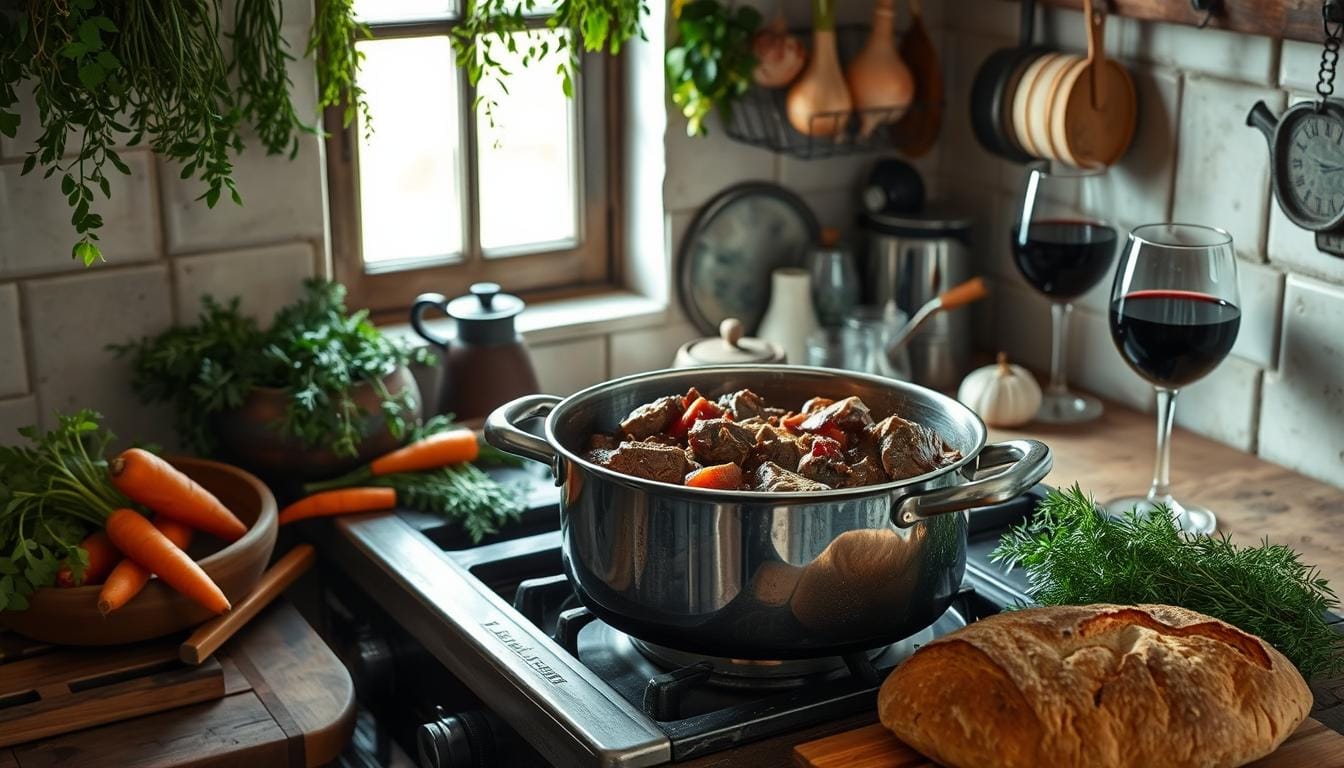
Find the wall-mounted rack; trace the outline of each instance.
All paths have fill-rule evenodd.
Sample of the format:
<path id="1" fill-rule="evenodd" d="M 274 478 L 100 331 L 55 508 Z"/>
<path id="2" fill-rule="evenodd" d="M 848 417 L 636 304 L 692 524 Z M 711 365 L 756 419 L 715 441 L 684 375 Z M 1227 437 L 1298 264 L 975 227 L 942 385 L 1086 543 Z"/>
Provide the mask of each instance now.
<path id="1" fill-rule="evenodd" d="M 1221 0 L 1219 7 L 1209 18 L 1207 27 L 1272 37 L 1320 43 L 1323 39 L 1321 0 Z M 1108 0 L 1109 14 L 1149 21 L 1158 21 L 1198 26 L 1205 20 L 1206 12 L 1195 10 L 1189 0 Z M 1038 5 L 1082 10 L 1084 0 L 1037 0 Z"/>

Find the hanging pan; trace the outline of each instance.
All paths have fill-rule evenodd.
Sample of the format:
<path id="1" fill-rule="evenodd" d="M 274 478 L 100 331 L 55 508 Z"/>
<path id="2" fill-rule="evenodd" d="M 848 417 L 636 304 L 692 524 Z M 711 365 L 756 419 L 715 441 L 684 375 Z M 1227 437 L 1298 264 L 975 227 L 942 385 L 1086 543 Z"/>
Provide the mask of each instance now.
<path id="1" fill-rule="evenodd" d="M 1019 43 L 1017 47 L 998 49 L 988 56 L 977 72 L 971 88 L 970 116 L 973 130 L 978 140 L 987 151 L 1004 158 L 1018 162 L 1028 162 L 1035 159 L 1018 145 L 1004 116 L 1010 112 L 1016 84 L 1031 61 L 1048 51 L 1046 47 L 1033 45 L 1035 18 L 1035 0 L 1023 0 L 1021 7 Z"/>

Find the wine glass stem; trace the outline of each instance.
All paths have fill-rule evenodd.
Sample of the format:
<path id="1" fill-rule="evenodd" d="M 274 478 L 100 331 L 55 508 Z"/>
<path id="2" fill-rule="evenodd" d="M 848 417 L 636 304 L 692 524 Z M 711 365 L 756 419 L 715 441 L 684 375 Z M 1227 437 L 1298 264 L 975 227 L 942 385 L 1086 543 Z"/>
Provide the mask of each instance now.
<path id="1" fill-rule="evenodd" d="M 1171 497 L 1169 489 L 1170 445 L 1171 432 L 1174 420 L 1174 411 L 1178 390 L 1161 387 L 1157 387 L 1157 448 L 1153 482 L 1147 497 L 1153 501 L 1169 501 Z"/>
<path id="2" fill-rule="evenodd" d="M 1051 375 L 1047 390 L 1051 394 L 1067 394 L 1067 357 L 1069 321 L 1073 306 L 1067 302 L 1054 302 L 1051 307 L 1053 328 L 1052 337 Z"/>

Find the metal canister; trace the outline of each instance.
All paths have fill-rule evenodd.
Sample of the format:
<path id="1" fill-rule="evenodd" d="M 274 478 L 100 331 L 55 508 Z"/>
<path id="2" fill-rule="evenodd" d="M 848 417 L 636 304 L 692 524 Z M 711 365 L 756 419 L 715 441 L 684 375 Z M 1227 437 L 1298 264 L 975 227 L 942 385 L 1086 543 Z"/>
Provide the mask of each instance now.
<path id="1" fill-rule="evenodd" d="M 900 310 L 911 316 L 924 304 L 972 276 L 969 248 L 972 219 L 963 213 L 934 206 L 918 214 L 864 213 L 859 223 L 868 241 L 863 263 L 865 303 L 881 306 L 893 301 Z M 971 315 L 965 311 L 938 313 L 908 343 L 913 382 L 940 390 L 953 390 L 970 367 L 972 351 Z"/>

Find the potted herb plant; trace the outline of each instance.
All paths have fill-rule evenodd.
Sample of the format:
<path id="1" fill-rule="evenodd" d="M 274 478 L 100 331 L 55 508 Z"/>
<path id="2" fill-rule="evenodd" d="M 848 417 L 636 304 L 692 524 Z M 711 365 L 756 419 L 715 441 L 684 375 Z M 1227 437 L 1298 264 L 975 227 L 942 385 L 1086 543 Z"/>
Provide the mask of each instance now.
<path id="1" fill-rule="evenodd" d="M 189 449 L 206 456 L 219 455 L 265 476 L 309 480 L 335 477 L 399 446 L 419 421 L 420 393 L 406 365 L 412 361 L 429 362 L 429 353 L 386 338 L 368 321 L 366 311 L 349 313 L 344 305 L 345 287 L 322 280 L 309 280 L 303 298 L 280 310 L 266 329 L 240 312 L 237 298 L 224 305 L 207 296 L 196 325 L 174 327 L 155 337 L 113 347 L 116 353 L 131 360 L 134 390 L 143 402 L 169 402 L 174 409 L 177 428 Z"/>

